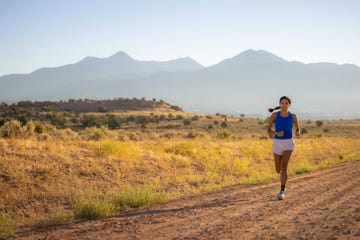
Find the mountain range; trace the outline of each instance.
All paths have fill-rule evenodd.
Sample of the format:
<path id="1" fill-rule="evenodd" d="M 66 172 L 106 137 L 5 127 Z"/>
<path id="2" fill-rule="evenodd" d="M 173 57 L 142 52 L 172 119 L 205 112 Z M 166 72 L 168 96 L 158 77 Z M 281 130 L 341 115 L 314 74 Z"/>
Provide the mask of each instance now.
<path id="1" fill-rule="evenodd" d="M 333 119 L 339 119 L 360 118 L 360 67 L 351 64 L 317 63 L 306 64 L 294 61 L 289 61 L 263 50 L 247 50 L 211 66 L 205 67 L 189 57 L 166 61 L 137 61 L 121 51 L 107 58 L 87 57 L 76 63 L 52 68 L 41 68 L 29 74 L 11 74 L 0 77 L 0 101 L 9 103 L 27 100 L 60 100 L 84 98 L 97 99 L 109 99 L 121 97 L 157 98 L 181 107 L 186 111 L 200 113 L 209 113 L 242 114 L 257 116 L 267 116 L 267 108 L 276 106 L 280 97 L 284 95 L 290 96 L 293 102 L 290 110 L 299 114 L 300 118 Z"/>

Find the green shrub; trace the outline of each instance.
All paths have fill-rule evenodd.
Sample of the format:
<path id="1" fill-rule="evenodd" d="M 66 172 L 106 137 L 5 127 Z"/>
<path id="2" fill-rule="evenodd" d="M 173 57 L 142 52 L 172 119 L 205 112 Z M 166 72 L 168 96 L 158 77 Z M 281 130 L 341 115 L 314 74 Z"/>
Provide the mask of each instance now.
<path id="1" fill-rule="evenodd" d="M 187 126 L 191 124 L 191 121 L 189 120 L 183 120 L 184 127 L 185 126 Z"/>
<path id="2" fill-rule="evenodd" d="M 98 108 L 98 112 L 103 113 L 108 112 L 107 108 L 105 106 L 101 106 L 99 107 Z"/>
<path id="3" fill-rule="evenodd" d="M 223 131 L 219 133 L 218 132 L 218 137 L 224 139 L 229 139 L 231 137 L 232 133 L 228 131 Z"/>
<path id="4" fill-rule="evenodd" d="M 323 122 L 318 120 L 317 122 L 316 120 L 316 124 L 319 128 L 320 127 L 323 125 Z"/>
<path id="5" fill-rule="evenodd" d="M 75 199 L 74 210 L 74 215 L 75 219 L 94 219 L 111 216 L 117 213 L 115 212 L 126 210 L 132 208 L 138 208 L 151 205 L 157 203 L 162 203 L 168 200 L 168 195 L 164 192 L 160 191 L 155 187 L 151 185 L 144 185 L 136 187 L 126 186 L 121 189 L 118 194 L 114 195 L 106 195 L 102 196 L 100 193 L 95 193 L 91 191 L 85 196 Z"/>
<path id="6" fill-rule="evenodd" d="M 28 119 L 24 116 L 20 116 L 16 119 L 19 120 L 22 126 L 26 125 L 28 121 Z"/>
<path id="7" fill-rule="evenodd" d="M 0 127 L 4 125 L 7 120 L 5 119 L 0 119 Z"/>
<path id="8" fill-rule="evenodd" d="M 95 127 L 93 126 L 100 127 L 101 125 L 101 124 L 98 119 L 94 116 L 92 115 L 88 116 L 86 115 L 81 119 L 81 123 L 84 128 L 91 127 Z"/>
<path id="9" fill-rule="evenodd" d="M 184 117 L 181 115 L 177 115 L 176 118 L 178 120 L 183 120 Z"/>
<path id="10" fill-rule="evenodd" d="M 126 122 L 134 122 L 136 118 L 134 117 L 136 116 L 131 115 L 127 117 Z"/>
<path id="11" fill-rule="evenodd" d="M 198 116 L 194 116 L 190 119 L 193 121 L 195 121 L 199 120 L 199 117 Z"/>
<path id="12" fill-rule="evenodd" d="M 102 127 L 98 128 L 93 126 L 93 127 L 86 128 L 85 130 L 81 132 L 81 137 L 85 140 L 98 140 L 103 139 L 109 136 L 110 133 L 109 132 L 105 127 Z"/>
<path id="13" fill-rule="evenodd" d="M 114 115 L 107 115 L 107 117 L 106 122 L 109 129 L 116 129 L 120 128 L 121 124 L 121 119 L 117 117 Z"/>
<path id="14" fill-rule="evenodd" d="M 221 123 L 221 127 L 226 128 L 228 125 L 226 121 L 224 121 Z"/>
<path id="15" fill-rule="evenodd" d="M 307 134 L 308 132 L 309 131 L 305 128 L 302 128 L 300 131 L 301 134 Z"/>
<path id="16" fill-rule="evenodd" d="M 130 208 L 137 208 L 150 205 L 156 203 L 160 203 L 164 202 L 168 199 L 168 195 L 166 193 L 159 191 L 156 187 L 149 185 L 143 185 L 145 186 L 133 187 L 126 186 L 121 189 L 118 195 L 114 197 L 114 202 L 118 209 L 123 210 Z"/>
<path id="17" fill-rule="evenodd" d="M 103 199 L 99 197 L 95 197 L 97 198 L 91 198 L 80 200 L 77 201 L 75 205 L 75 219 L 84 219 L 88 220 L 92 219 L 96 219 L 109 216 L 114 214 L 116 209 L 114 204 L 108 199 Z"/>
<path id="18" fill-rule="evenodd" d="M 57 127 L 58 128 L 65 128 L 66 126 L 65 127 L 66 122 L 66 118 L 62 115 L 58 113 L 54 113 L 52 114 L 48 114 L 47 116 L 50 120 L 51 124 Z"/>

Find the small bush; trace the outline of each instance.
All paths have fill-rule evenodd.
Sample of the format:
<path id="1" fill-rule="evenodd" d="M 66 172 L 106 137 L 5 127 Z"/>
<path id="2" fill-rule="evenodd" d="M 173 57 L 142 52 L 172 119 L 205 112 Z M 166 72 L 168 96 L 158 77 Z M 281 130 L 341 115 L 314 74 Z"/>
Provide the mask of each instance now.
<path id="1" fill-rule="evenodd" d="M 16 119 L 19 120 L 22 126 L 26 125 L 28 121 L 28 119 L 24 116 L 20 116 Z"/>
<path id="2" fill-rule="evenodd" d="M 197 137 L 199 135 L 197 133 L 189 132 L 186 136 L 186 138 L 193 139 Z"/>
<path id="3" fill-rule="evenodd" d="M 52 125 L 53 125 L 60 129 L 63 128 L 65 128 L 66 120 L 64 116 L 58 113 L 52 113 L 54 114 L 49 114 L 47 115 L 48 119 L 50 119 Z"/>
<path id="4" fill-rule="evenodd" d="M 100 157 L 115 156 L 121 159 L 125 159 L 129 161 L 133 159 L 141 159 L 143 156 L 141 149 L 140 149 L 132 142 L 122 142 L 106 140 L 105 141 L 101 141 L 96 143 L 95 142 L 94 149 L 96 156 Z"/>
<path id="5" fill-rule="evenodd" d="M 157 188 L 150 185 L 143 185 L 145 186 L 134 187 L 126 186 L 121 189 L 119 193 L 115 195 L 101 196 L 99 194 L 95 195 L 94 193 L 87 194 L 85 197 L 75 200 L 74 215 L 75 219 L 87 219 L 85 220 L 96 219 L 111 216 L 115 214 L 116 212 L 125 210 L 131 208 L 138 208 L 146 206 L 156 203 L 162 203 L 168 200 L 168 195 L 164 192 L 159 191 Z"/>
<path id="6" fill-rule="evenodd" d="M 115 213 L 116 208 L 115 207 L 113 203 L 107 199 L 102 199 L 98 197 L 94 199 L 91 198 L 78 201 L 75 205 L 75 219 L 84 219 L 88 220 L 92 219 L 96 219 L 109 216 Z"/>
<path id="7" fill-rule="evenodd" d="M 6 119 L 0 119 L 0 127 L 4 125 L 6 121 Z"/>
<path id="8" fill-rule="evenodd" d="M 223 131 L 223 132 L 218 133 L 218 137 L 224 139 L 229 139 L 231 137 L 232 133 L 227 131 Z"/>
<path id="9" fill-rule="evenodd" d="M 126 120 L 127 124 L 129 122 L 134 122 L 136 120 L 135 116 L 131 115 L 127 117 Z"/>
<path id="10" fill-rule="evenodd" d="M 81 137 L 85 140 L 95 140 L 95 141 L 111 137 L 111 133 L 104 127 L 96 128 L 98 127 L 90 127 L 81 132 Z"/>
<path id="11" fill-rule="evenodd" d="M 28 121 L 30 122 L 27 122 L 25 126 L 23 126 L 23 131 L 24 137 L 27 137 L 28 138 L 33 136 L 35 131 L 35 125 L 32 121 Z"/>
<path id="12" fill-rule="evenodd" d="M 36 124 L 35 122 L 35 127 L 34 132 L 38 134 L 41 134 L 45 132 L 45 128 L 44 128 L 43 124 L 42 124 L 38 122 Z"/>
<path id="13" fill-rule="evenodd" d="M 98 112 L 103 113 L 108 112 L 107 108 L 105 106 L 101 106 L 99 107 L 98 108 Z"/>
<path id="14" fill-rule="evenodd" d="M 303 128 L 300 130 L 300 134 L 307 134 L 308 132 L 309 131 L 305 128 Z"/>
<path id="15" fill-rule="evenodd" d="M 187 126 L 191 124 L 191 121 L 187 120 L 183 120 L 184 127 L 185 126 Z"/>
<path id="16" fill-rule="evenodd" d="M 158 191 L 155 186 L 147 185 L 136 187 L 135 188 L 127 186 L 121 189 L 120 193 L 114 198 L 114 202 L 118 209 L 123 210 L 130 208 L 137 208 L 150 205 L 156 203 L 160 203 L 164 202 L 169 198 L 165 192 Z"/>
<path id="17" fill-rule="evenodd" d="M 10 138 L 14 138 L 23 136 L 23 129 L 19 120 L 11 120 L 7 122 L 0 128 L 0 131 L 2 137 Z"/>
<path id="18" fill-rule="evenodd" d="M 178 120 L 183 120 L 184 117 L 181 115 L 177 115 L 176 118 Z"/>
<path id="19" fill-rule="evenodd" d="M 94 116 L 93 115 L 87 116 L 86 115 L 81 119 L 81 123 L 84 128 L 91 127 L 95 127 L 93 126 L 100 127 L 101 125 L 101 124 L 98 119 Z"/>
<path id="20" fill-rule="evenodd" d="M 193 121 L 195 121 L 199 120 L 199 117 L 198 116 L 194 116 L 190 119 Z"/>
<path id="21" fill-rule="evenodd" d="M 323 122 L 318 120 L 317 122 L 316 120 L 316 125 L 319 127 L 323 126 Z"/>
<path id="22" fill-rule="evenodd" d="M 107 125 L 109 129 L 116 129 L 120 128 L 121 124 L 121 119 L 113 115 L 107 115 L 107 120 L 106 118 Z"/>

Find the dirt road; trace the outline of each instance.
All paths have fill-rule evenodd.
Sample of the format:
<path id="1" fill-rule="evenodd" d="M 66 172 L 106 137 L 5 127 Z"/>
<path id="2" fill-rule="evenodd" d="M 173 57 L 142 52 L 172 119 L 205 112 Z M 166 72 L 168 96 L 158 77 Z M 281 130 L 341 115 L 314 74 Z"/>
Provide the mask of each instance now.
<path id="1" fill-rule="evenodd" d="M 279 187 L 278 181 L 263 185 L 243 186 L 236 186 L 224 189 L 214 194 L 205 194 L 192 197 L 187 197 L 145 210 L 121 215 L 116 217 L 94 221 L 90 221 L 37 232 L 28 232 L 18 233 L 16 239 L 360 239 L 360 160 L 336 166 L 326 170 L 290 177 L 286 191 L 285 200 L 280 201 L 275 198 Z"/>

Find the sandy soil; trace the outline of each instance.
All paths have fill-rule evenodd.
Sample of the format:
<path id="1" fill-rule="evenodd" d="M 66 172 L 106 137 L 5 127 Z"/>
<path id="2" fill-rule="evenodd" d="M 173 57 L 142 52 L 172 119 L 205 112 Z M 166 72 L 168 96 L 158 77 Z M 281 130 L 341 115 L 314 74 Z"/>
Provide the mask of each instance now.
<path id="1" fill-rule="evenodd" d="M 279 182 L 274 182 L 262 185 L 244 186 L 236 186 L 224 189 L 213 194 L 204 194 L 180 199 L 144 210 L 123 214 L 117 217 L 92 221 L 83 222 L 36 232 L 32 231 L 17 233 L 16 239 L 360 239 L 360 161 L 338 165 L 329 169 L 291 177 L 288 182 L 284 201 L 275 199 L 279 189 Z"/>

